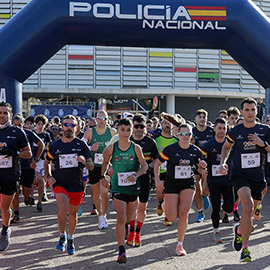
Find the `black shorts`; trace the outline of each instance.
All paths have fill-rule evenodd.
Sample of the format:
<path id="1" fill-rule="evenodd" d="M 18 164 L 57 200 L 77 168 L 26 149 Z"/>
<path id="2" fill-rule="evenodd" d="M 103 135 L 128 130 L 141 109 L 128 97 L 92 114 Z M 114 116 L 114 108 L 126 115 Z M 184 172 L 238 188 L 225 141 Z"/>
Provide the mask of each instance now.
<path id="1" fill-rule="evenodd" d="M 140 188 L 139 201 L 142 203 L 147 203 L 149 198 L 150 188 L 150 178 L 149 173 L 147 173 L 139 177 L 140 184 Z"/>
<path id="2" fill-rule="evenodd" d="M 246 187 L 250 188 L 251 192 L 251 195 L 254 200 L 261 200 L 262 198 L 262 192 L 266 186 L 266 182 L 265 180 L 259 181 L 255 181 L 236 175 L 232 175 L 231 177 L 234 187 L 236 193 L 240 188 L 245 187 Z"/>
<path id="3" fill-rule="evenodd" d="M 91 171 L 89 171 L 89 183 L 92 184 L 96 184 L 100 182 L 101 171 L 101 167 L 93 167 L 95 168 Z"/>
<path id="4" fill-rule="evenodd" d="M 182 190 L 187 189 L 191 189 L 195 190 L 196 189 L 195 178 L 191 178 L 187 179 L 170 179 L 165 181 L 164 186 L 165 187 L 164 192 L 166 194 L 179 194 Z"/>
<path id="5" fill-rule="evenodd" d="M 22 186 L 27 188 L 31 188 L 33 184 L 35 175 L 35 170 L 30 168 L 31 169 L 22 169 L 21 175 L 19 181 L 20 185 L 22 185 Z"/>
<path id="6" fill-rule="evenodd" d="M 165 181 L 166 180 L 167 172 L 163 172 L 165 173 L 160 173 L 160 179 L 161 181 Z"/>
<path id="7" fill-rule="evenodd" d="M 3 194 L 9 196 L 14 195 L 12 194 L 16 193 L 17 189 L 17 181 L 7 182 L 4 181 L 0 181 L 0 194 Z"/>
<path id="8" fill-rule="evenodd" d="M 129 202 L 133 202 L 137 200 L 138 195 L 136 194 L 131 194 L 117 193 L 113 193 L 112 196 L 113 199 L 117 199 L 125 202 L 128 204 Z"/>

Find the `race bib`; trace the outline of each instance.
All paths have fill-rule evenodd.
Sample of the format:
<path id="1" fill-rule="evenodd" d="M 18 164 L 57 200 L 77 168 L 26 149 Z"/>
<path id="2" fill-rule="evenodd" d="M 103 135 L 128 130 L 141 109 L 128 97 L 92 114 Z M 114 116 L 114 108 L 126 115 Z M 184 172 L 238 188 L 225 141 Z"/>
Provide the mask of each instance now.
<path id="1" fill-rule="evenodd" d="M 83 169 L 83 177 L 85 177 L 89 175 L 88 169 L 85 167 Z"/>
<path id="2" fill-rule="evenodd" d="M 261 167 L 260 166 L 260 153 L 248 153 L 244 154 L 241 154 L 241 161 L 242 169 L 251 168 Z"/>
<path id="3" fill-rule="evenodd" d="M 12 157 L 5 157 L 4 155 L 0 155 L 0 168 L 12 168 Z"/>
<path id="4" fill-rule="evenodd" d="M 175 166 L 175 178 L 178 179 L 187 179 L 191 177 L 191 166 Z"/>
<path id="5" fill-rule="evenodd" d="M 135 174 L 135 171 L 131 171 L 133 172 L 128 172 L 118 173 L 118 186 L 129 186 L 134 185 L 137 183 L 135 182 L 131 182 L 127 180 L 127 177 L 131 175 Z"/>
<path id="6" fill-rule="evenodd" d="M 77 159 L 78 155 L 76 154 L 65 154 L 63 155 L 59 155 L 59 165 L 60 169 L 70 168 L 77 167 L 78 167 L 78 163 Z"/>
<path id="7" fill-rule="evenodd" d="M 162 163 L 160 167 L 162 171 L 163 170 L 167 171 L 167 161 L 166 161 Z"/>
<path id="8" fill-rule="evenodd" d="M 227 174 L 227 171 L 226 174 L 221 174 L 219 171 L 219 169 L 220 165 L 212 165 L 212 176 L 218 177 L 216 176 L 222 176 Z"/>
<path id="9" fill-rule="evenodd" d="M 103 154 L 97 153 L 95 153 L 94 158 L 94 163 L 97 164 L 103 164 Z"/>

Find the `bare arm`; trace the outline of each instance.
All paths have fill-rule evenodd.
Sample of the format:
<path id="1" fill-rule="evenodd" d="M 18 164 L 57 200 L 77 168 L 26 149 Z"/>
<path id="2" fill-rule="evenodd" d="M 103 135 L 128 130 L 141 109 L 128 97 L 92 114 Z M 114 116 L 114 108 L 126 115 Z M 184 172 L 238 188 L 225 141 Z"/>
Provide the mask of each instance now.
<path id="1" fill-rule="evenodd" d="M 135 145 L 135 152 L 138 159 L 141 167 L 139 169 L 136 173 L 137 178 L 138 177 L 146 173 L 148 169 L 148 165 L 144 158 L 143 153 L 141 147 L 140 147 L 137 145 Z"/>
<path id="2" fill-rule="evenodd" d="M 48 182 L 49 185 L 51 185 L 55 184 L 56 180 L 53 177 L 51 171 L 51 161 L 50 161 L 46 158 L 45 157 L 44 166 L 44 172 L 45 170 L 44 178 L 46 182 Z"/>
<path id="3" fill-rule="evenodd" d="M 232 144 L 227 141 L 226 141 L 223 146 L 222 148 L 221 157 L 220 165 L 219 170 L 221 174 L 226 174 L 228 171 L 228 167 L 226 163 L 226 162 L 229 157 L 230 152 L 233 145 L 234 144 Z"/>
<path id="4" fill-rule="evenodd" d="M 28 146 L 25 147 L 21 150 L 19 156 L 18 154 L 18 158 L 29 159 L 32 157 L 32 152 L 30 147 L 28 143 Z"/>
<path id="5" fill-rule="evenodd" d="M 101 169 L 101 176 L 105 176 L 106 173 L 109 167 L 110 162 L 113 152 L 113 145 L 109 145 L 104 149 L 103 154 L 103 163 Z M 101 179 L 100 178 L 101 183 L 104 187 L 109 188 L 109 184 L 110 185 L 106 178 L 105 177 Z"/>
<path id="6" fill-rule="evenodd" d="M 157 191 L 158 191 L 162 192 L 164 189 L 163 183 L 161 182 L 159 174 L 160 174 L 160 165 L 163 163 L 158 159 L 156 159 L 156 161 L 154 165 L 154 176 L 155 184 Z"/>

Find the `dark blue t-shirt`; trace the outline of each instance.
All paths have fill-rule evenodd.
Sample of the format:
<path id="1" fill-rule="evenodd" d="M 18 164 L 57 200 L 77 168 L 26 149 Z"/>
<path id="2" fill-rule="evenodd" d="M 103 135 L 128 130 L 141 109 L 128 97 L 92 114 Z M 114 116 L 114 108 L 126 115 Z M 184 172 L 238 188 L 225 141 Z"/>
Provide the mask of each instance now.
<path id="1" fill-rule="evenodd" d="M 28 141 L 25 132 L 19 128 L 15 126 L 10 126 L 0 130 L 0 151 L 3 151 L 0 155 L 0 181 L 11 182 L 16 182 L 21 174 L 21 169 L 18 157 L 12 156 L 8 156 L 4 154 L 4 148 L 7 149 L 14 153 L 28 146 Z"/>
<path id="2" fill-rule="evenodd" d="M 192 129 L 194 138 L 195 140 L 195 145 L 199 147 L 200 148 L 208 141 L 214 137 L 215 135 L 213 128 L 207 126 L 205 130 L 202 132 L 201 132 L 195 127 Z"/>
<path id="3" fill-rule="evenodd" d="M 77 161 L 77 157 L 81 155 L 85 157 L 86 160 L 91 158 L 91 152 L 85 142 L 78 138 L 74 138 L 70 143 L 65 143 L 60 139 L 53 142 L 49 145 L 46 158 L 54 164 L 55 169 L 52 174 L 56 181 L 54 187 L 59 186 L 63 187 L 69 192 L 80 192 L 84 190 L 83 181 L 83 171 L 84 165 Z"/>
<path id="4" fill-rule="evenodd" d="M 234 143 L 234 151 L 232 157 L 231 167 L 232 175 L 243 177 L 255 181 L 263 181 L 265 174 L 265 170 L 266 152 L 264 148 L 258 146 L 248 139 L 248 135 L 257 133 L 261 140 L 265 142 L 266 140 L 269 144 L 270 138 L 270 129 L 267 125 L 261 124 L 255 124 L 255 126 L 250 128 L 246 128 L 242 123 L 229 131 L 227 137 L 228 142 Z"/>
<path id="5" fill-rule="evenodd" d="M 199 162 L 199 159 L 203 160 L 203 156 L 201 151 L 196 145 L 190 144 L 189 148 L 185 149 L 181 148 L 178 143 L 174 143 L 164 148 L 164 150 L 160 153 L 159 158 L 160 161 L 163 162 L 167 161 L 167 176 L 166 180 L 172 181 L 179 181 L 182 179 L 188 179 L 192 178 Z"/>
<path id="6" fill-rule="evenodd" d="M 34 132 L 43 142 L 45 146 L 45 148 L 42 154 L 41 155 L 40 159 L 44 160 L 46 158 L 44 157 L 47 150 L 47 148 L 46 150 L 48 144 L 51 143 L 51 138 L 49 133 L 45 131 L 39 134 L 34 131 Z M 34 145 L 34 152 L 33 150 L 34 156 L 35 156 L 37 152 L 38 148 L 38 144 L 37 146 L 34 142 L 33 147 Z"/>
<path id="7" fill-rule="evenodd" d="M 219 166 L 220 164 L 222 147 L 224 143 L 227 140 L 224 140 L 224 142 L 220 143 L 216 141 L 215 137 L 214 137 L 203 145 L 201 150 L 204 156 L 207 163 L 207 171 L 208 169 L 207 182 L 210 183 L 217 183 L 221 185 L 228 186 L 232 186 L 232 182 L 230 181 L 229 172 L 225 175 L 221 175 L 219 172 Z"/>

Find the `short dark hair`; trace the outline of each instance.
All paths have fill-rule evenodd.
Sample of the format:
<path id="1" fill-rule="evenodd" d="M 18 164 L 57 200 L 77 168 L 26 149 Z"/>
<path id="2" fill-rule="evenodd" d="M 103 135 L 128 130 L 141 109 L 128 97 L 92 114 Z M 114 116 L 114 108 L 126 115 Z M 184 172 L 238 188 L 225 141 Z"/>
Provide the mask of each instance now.
<path id="1" fill-rule="evenodd" d="M 75 116 L 71 115 L 66 115 L 65 117 L 64 115 L 63 121 L 66 120 L 68 120 L 69 119 L 74 121 L 78 123 L 78 121 Z"/>
<path id="2" fill-rule="evenodd" d="M 222 112 L 223 113 L 227 115 L 227 110 L 224 109 L 219 111 L 219 116 Z"/>
<path id="3" fill-rule="evenodd" d="M 242 108 L 243 110 L 244 104 L 248 103 L 246 104 L 255 104 L 256 108 L 257 107 L 257 103 L 255 99 L 248 97 L 244 99 L 243 99 L 241 103 L 241 110 Z"/>
<path id="4" fill-rule="evenodd" d="M 192 131 L 192 129 L 191 125 L 190 125 L 186 123 L 182 124 L 181 124 L 178 129 L 178 133 L 182 128 L 190 128 Z"/>
<path id="5" fill-rule="evenodd" d="M 215 126 L 217 126 L 219 124 L 225 124 L 226 126 L 227 123 L 225 119 L 220 117 L 218 118 L 216 118 L 214 125 Z"/>
<path id="6" fill-rule="evenodd" d="M 232 114 L 235 115 L 240 115 L 240 112 L 238 108 L 236 107 L 231 107 L 227 110 L 227 114 L 229 118 L 231 114 L 232 116 Z"/>
<path id="7" fill-rule="evenodd" d="M 53 122 L 58 125 L 59 125 L 61 121 L 59 117 L 57 116 L 56 115 L 53 119 Z"/>
<path id="8" fill-rule="evenodd" d="M 244 119 L 243 117 L 239 117 L 236 122 L 237 126 L 241 120 L 245 120 Z"/>
<path id="9" fill-rule="evenodd" d="M 48 119 L 45 115 L 39 114 L 41 115 L 37 115 L 34 120 L 34 121 L 36 124 L 41 121 L 42 121 L 44 125 L 47 125 L 48 121 Z"/>
<path id="10" fill-rule="evenodd" d="M 119 122 L 118 126 L 124 125 L 127 126 L 133 126 L 132 120 L 128 118 L 123 118 L 119 120 Z"/>
<path id="11" fill-rule="evenodd" d="M 13 121 L 16 120 L 21 121 L 22 124 L 24 124 L 24 119 L 21 115 L 17 114 L 13 117 Z"/>
<path id="12" fill-rule="evenodd" d="M 203 109 L 200 109 L 196 111 L 196 116 L 201 115 L 199 114 L 204 114 L 207 118 L 208 116 L 208 112 L 207 111 Z"/>
<path id="13" fill-rule="evenodd" d="M 32 116 L 30 116 L 26 118 L 25 121 L 26 122 L 31 122 L 31 124 L 34 124 L 34 117 Z"/>
<path id="14" fill-rule="evenodd" d="M 149 123 L 153 124 L 153 120 L 151 119 L 147 119 L 146 123 L 148 124 Z"/>
<path id="15" fill-rule="evenodd" d="M 133 124 L 135 121 L 141 123 L 142 122 L 146 122 L 146 117 L 144 115 L 140 114 L 135 114 L 133 118 Z"/>
<path id="16" fill-rule="evenodd" d="M 7 107 L 9 112 L 11 113 L 12 111 L 12 105 L 11 107 L 10 103 L 4 102 L 0 102 L 0 107 Z"/>

